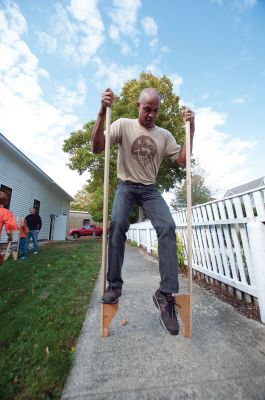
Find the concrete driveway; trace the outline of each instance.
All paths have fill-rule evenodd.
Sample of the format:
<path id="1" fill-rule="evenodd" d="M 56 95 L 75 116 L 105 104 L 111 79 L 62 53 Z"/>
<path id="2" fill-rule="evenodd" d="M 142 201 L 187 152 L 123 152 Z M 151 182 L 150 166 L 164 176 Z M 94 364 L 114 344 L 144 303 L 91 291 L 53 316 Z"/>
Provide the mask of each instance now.
<path id="1" fill-rule="evenodd" d="M 88 311 L 78 345 L 74 364 L 62 396 L 63 400 L 85 399 L 98 400 L 176 400 L 188 399 L 245 400 L 265 400 L 265 326 L 258 322 L 246 318 L 238 313 L 229 305 L 221 301 L 195 284 L 193 291 L 193 337 L 173 336 L 166 333 L 160 325 L 158 313 L 152 301 L 152 295 L 159 285 L 158 262 L 146 254 L 140 249 L 127 246 L 123 272 L 124 286 L 119 310 L 110 327 L 110 337 L 100 338 L 100 278 L 97 284 Z M 181 289 L 185 291 L 186 279 L 181 277 L 180 283 Z M 129 322 L 125 325 L 121 325 L 122 318 Z"/>

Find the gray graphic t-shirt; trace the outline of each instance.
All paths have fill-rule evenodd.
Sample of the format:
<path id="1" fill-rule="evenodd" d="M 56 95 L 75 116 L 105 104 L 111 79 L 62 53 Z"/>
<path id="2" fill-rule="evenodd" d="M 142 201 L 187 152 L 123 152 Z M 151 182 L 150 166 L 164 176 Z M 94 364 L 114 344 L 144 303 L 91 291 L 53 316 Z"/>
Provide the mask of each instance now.
<path id="1" fill-rule="evenodd" d="M 176 143 L 175 139 L 170 132 L 162 128 L 156 126 L 151 129 L 147 129 L 141 125 L 137 119 L 131 119 L 121 118 L 112 123 L 110 131 L 110 144 L 119 144 L 119 148 L 117 166 L 117 175 L 122 180 L 128 180 L 145 184 L 147 185 L 155 183 L 160 165 L 164 156 L 169 157 L 174 161 L 178 157 L 181 146 Z"/>

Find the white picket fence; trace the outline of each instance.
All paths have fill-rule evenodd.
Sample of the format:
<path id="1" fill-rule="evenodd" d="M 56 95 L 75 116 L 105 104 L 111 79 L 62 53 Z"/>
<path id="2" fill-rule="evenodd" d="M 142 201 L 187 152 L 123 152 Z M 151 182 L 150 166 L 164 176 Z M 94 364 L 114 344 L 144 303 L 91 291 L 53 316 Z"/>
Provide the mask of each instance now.
<path id="1" fill-rule="evenodd" d="M 265 322 L 265 202 L 265 186 L 258 189 L 214 201 L 201 205 L 192 207 L 193 232 L 192 239 L 192 268 L 216 280 L 258 299 L 262 322 Z M 131 225 L 127 234 L 127 238 L 146 248 L 148 253 L 153 251 L 157 241 L 156 233 L 149 220 Z M 176 231 L 181 237 L 184 249 L 184 257 L 187 262 L 187 228 L 186 209 L 172 213 L 176 226 Z"/>

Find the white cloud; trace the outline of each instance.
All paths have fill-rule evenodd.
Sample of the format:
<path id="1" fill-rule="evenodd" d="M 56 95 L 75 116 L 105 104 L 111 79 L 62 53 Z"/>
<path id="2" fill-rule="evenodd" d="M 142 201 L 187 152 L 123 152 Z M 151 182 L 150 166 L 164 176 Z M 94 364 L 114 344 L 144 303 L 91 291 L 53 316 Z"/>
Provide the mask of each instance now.
<path id="1" fill-rule="evenodd" d="M 246 100 L 245 97 L 240 97 L 230 100 L 230 103 L 237 104 L 244 104 Z"/>
<path id="2" fill-rule="evenodd" d="M 52 53 L 56 51 L 57 47 L 57 42 L 56 38 L 53 37 L 45 32 L 36 32 L 36 33 L 40 47 L 42 50 L 46 49 L 48 53 Z"/>
<path id="3" fill-rule="evenodd" d="M 158 28 L 156 23 L 154 19 L 151 17 L 146 17 L 141 20 L 141 23 L 145 34 L 149 36 L 155 36 L 156 38 L 157 34 Z"/>
<path id="4" fill-rule="evenodd" d="M 9 34 L 18 37 L 23 34 L 27 32 L 27 24 L 25 19 L 23 15 L 20 13 L 19 8 L 15 3 L 11 1 L 7 1 L 5 4 L 5 12 L 1 13 L 0 20 L 0 24 L 1 30 L 6 31 L 8 27 L 8 25 L 10 29 Z"/>
<path id="5" fill-rule="evenodd" d="M 151 51 L 155 51 L 157 49 L 159 42 L 157 35 L 158 29 L 157 25 L 155 21 L 152 17 L 146 17 L 141 20 L 142 27 L 145 34 L 152 37 L 152 40 L 150 40 L 149 45 L 151 49 Z"/>
<path id="6" fill-rule="evenodd" d="M 109 29 L 109 34 L 110 38 L 114 41 L 117 41 L 119 38 L 119 30 L 117 26 L 111 25 Z"/>
<path id="7" fill-rule="evenodd" d="M 145 66 L 143 70 L 147 72 L 157 76 L 161 76 L 163 73 L 160 68 L 160 64 L 162 56 L 160 53 L 159 55 L 154 58 L 150 63 Z"/>
<path id="8" fill-rule="evenodd" d="M 104 27 L 97 5 L 97 0 L 84 1 L 82 0 L 71 0 L 68 6 L 64 7 L 57 2 L 54 7 L 55 12 L 52 18 L 50 30 L 54 34 L 51 35 L 45 32 L 37 32 L 40 46 L 49 52 L 54 52 L 65 60 L 72 63 L 80 65 L 86 65 L 101 46 L 104 40 Z"/>
<path id="9" fill-rule="evenodd" d="M 125 66 L 119 65 L 115 63 L 106 64 L 98 57 L 94 59 L 94 62 L 97 66 L 96 78 L 101 81 L 99 82 L 98 87 L 103 90 L 105 86 L 106 87 L 110 87 L 114 90 L 119 90 L 125 82 L 136 77 L 141 72 L 141 68 L 139 65 Z"/>
<path id="10" fill-rule="evenodd" d="M 235 104 L 243 104 L 247 102 L 251 101 L 251 96 L 248 94 L 247 94 L 243 96 L 240 96 L 236 98 L 230 100 L 230 103 Z"/>
<path id="11" fill-rule="evenodd" d="M 75 84 L 75 90 L 70 90 L 64 86 L 62 85 L 58 85 L 56 91 L 56 98 L 58 107 L 62 110 L 69 112 L 71 112 L 74 106 L 81 105 L 84 103 L 86 96 L 87 91 L 87 87 L 85 82 L 81 77 Z"/>
<path id="12" fill-rule="evenodd" d="M 101 17 L 99 11 L 97 7 L 97 0 L 91 0 L 87 1 L 79 0 L 71 0 L 70 4 L 67 8 L 72 15 L 76 20 L 81 21 L 88 25 L 90 28 L 94 28 L 99 30 L 103 30 L 103 25 Z"/>
<path id="13" fill-rule="evenodd" d="M 123 41 L 122 40 L 120 44 L 121 46 L 121 53 L 125 55 L 128 55 L 132 53 L 131 49 L 128 44 L 127 42 Z"/>
<path id="14" fill-rule="evenodd" d="M 145 71 L 148 73 L 150 73 L 157 76 L 162 74 L 160 72 L 159 65 L 158 67 L 159 62 L 155 61 L 154 62 L 147 65 L 146 64 Z"/>
<path id="15" fill-rule="evenodd" d="M 202 100 L 207 100 L 209 98 L 209 94 L 207 93 L 203 93 L 201 97 Z"/>
<path id="16" fill-rule="evenodd" d="M 172 81 L 173 85 L 173 89 L 176 94 L 179 95 L 181 85 L 183 84 L 183 79 L 179 74 L 175 73 L 171 75 L 170 74 L 169 79 Z"/>
<path id="17" fill-rule="evenodd" d="M 234 0 L 233 3 L 233 4 L 237 9 L 239 12 L 243 12 L 251 8 L 255 7 L 258 3 L 258 1 L 256 0 Z"/>
<path id="18" fill-rule="evenodd" d="M 0 67 L 0 90 L 1 94 L 0 101 L 0 131 L 13 143 L 62 187 L 72 195 L 84 182 L 84 177 L 79 178 L 78 174 L 69 170 L 65 165 L 67 158 L 62 149 L 62 143 L 68 132 L 77 128 L 80 124 L 71 107 L 83 101 L 86 90 L 84 83 L 80 78 L 77 93 L 72 92 L 61 86 L 59 93 L 65 96 L 65 103 L 58 107 L 45 101 L 40 81 L 41 77 L 46 79 L 50 76 L 47 71 L 39 67 L 39 62 L 22 38 L 27 29 L 26 21 L 15 4 L 8 2 L 7 7 L 0 10 L 0 29 L 2 49 Z"/>
<path id="19" fill-rule="evenodd" d="M 48 71 L 41 68 L 38 68 L 38 69 L 37 73 L 40 78 L 48 78 L 49 80 L 50 76 L 50 75 Z"/>
<path id="20" fill-rule="evenodd" d="M 149 43 L 149 44 L 153 51 L 156 50 L 159 42 L 157 38 L 152 39 Z"/>
<path id="21" fill-rule="evenodd" d="M 138 10 L 141 6 L 141 0 L 122 0 L 124 1 L 117 0 L 113 0 L 113 6 L 109 14 L 111 18 L 112 22 L 109 29 L 109 34 L 111 39 L 119 44 L 122 36 L 126 36 L 131 39 L 135 45 L 139 44 L 137 38 L 138 34 L 136 26 L 137 22 L 137 14 Z"/>
<path id="22" fill-rule="evenodd" d="M 138 11 L 141 6 L 141 0 L 126 0 L 122 2 L 118 0 L 113 0 L 113 7 L 109 13 L 112 21 L 109 28 L 109 36 L 112 41 L 121 47 L 121 53 L 124 55 L 132 54 L 132 43 L 136 49 L 140 44 L 139 32 L 137 29 L 137 17 Z M 141 19 L 142 28 L 146 36 L 148 36 L 152 38 L 148 44 L 153 52 L 157 47 L 159 42 L 157 37 L 158 27 L 153 17 L 149 16 Z M 167 52 L 168 48 L 165 46 L 161 50 L 161 52 Z M 128 43 L 130 40 L 130 46 Z"/>
<path id="23" fill-rule="evenodd" d="M 163 46 L 163 48 L 162 46 L 160 50 L 161 52 L 162 53 L 169 53 L 170 52 L 170 48 L 169 50 L 168 46 Z"/>
<path id="24" fill-rule="evenodd" d="M 135 79 L 143 70 L 149 73 L 151 73 L 157 76 L 161 75 L 161 71 L 158 66 L 160 61 L 159 57 L 151 63 L 146 65 L 144 68 L 137 64 L 129 66 L 120 65 L 115 63 L 109 63 L 103 62 L 101 58 L 95 57 L 93 61 L 97 68 L 95 76 L 98 88 L 103 90 L 106 87 L 110 87 L 114 90 L 120 90 L 124 83 L 131 79 Z M 169 77 L 173 84 L 173 90 L 178 94 L 180 86 L 183 84 L 183 78 L 176 73 L 169 76 Z M 192 106 L 190 103 L 190 107 Z"/>
<path id="25" fill-rule="evenodd" d="M 249 170 L 248 161 L 250 158 L 250 153 L 254 148 L 257 142 L 250 140 L 243 140 L 239 138 L 233 138 L 228 134 L 222 132 L 220 128 L 225 125 L 226 119 L 226 115 L 214 111 L 209 108 L 201 108 L 196 111 L 196 129 L 194 141 L 194 149 L 193 154 L 201 166 L 207 173 L 205 179 L 208 185 L 214 189 L 220 191 L 226 190 L 230 187 L 235 186 L 251 178 L 251 171 Z"/>

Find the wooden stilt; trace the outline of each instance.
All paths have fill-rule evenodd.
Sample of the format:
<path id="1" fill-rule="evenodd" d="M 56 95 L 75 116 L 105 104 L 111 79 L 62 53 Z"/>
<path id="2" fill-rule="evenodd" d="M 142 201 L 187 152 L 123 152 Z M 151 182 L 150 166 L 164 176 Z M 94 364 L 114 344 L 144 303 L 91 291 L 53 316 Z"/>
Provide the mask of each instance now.
<path id="1" fill-rule="evenodd" d="M 178 311 L 181 319 L 183 323 L 183 336 L 187 337 L 191 337 L 192 335 L 192 326 L 191 315 L 192 317 L 191 308 L 191 298 L 190 294 L 179 294 L 175 295 L 175 300 Z"/>
<path id="2" fill-rule="evenodd" d="M 104 176 L 104 193 L 103 216 L 103 228 L 102 251 L 102 260 L 101 264 L 102 276 L 102 288 L 101 295 L 103 296 L 104 292 L 106 288 L 106 271 L 107 249 L 107 242 L 108 220 L 108 208 L 109 186 L 109 170 L 110 148 L 110 133 L 111 115 L 111 111 L 109 107 L 107 107 L 106 114 L 106 123 L 105 146 L 105 153 Z M 116 313 L 118 309 L 118 303 L 116 304 L 101 304 L 101 336 L 106 338 L 109 334 L 109 328 L 110 324 Z"/>
<path id="3" fill-rule="evenodd" d="M 175 295 L 175 301 L 181 318 L 183 322 L 183 335 L 187 337 L 192 337 L 192 210 L 191 187 L 191 160 L 190 162 L 191 154 L 190 129 L 190 124 L 189 120 L 186 124 L 186 170 L 187 192 L 187 216 L 188 250 L 188 294 L 179 294 Z"/>
<path id="4" fill-rule="evenodd" d="M 19 232 L 17 241 L 17 245 L 16 250 L 12 252 L 12 255 L 15 262 L 16 260 L 17 262 L 19 253 L 20 239 L 20 232 Z"/>
<path id="5" fill-rule="evenodd" d="M 9 241 L 5 252 L 3 260 L 5 260 L 3 261 L 7 260 L 11 253 L 10 252 L 10 248 L 12 243 L 13 242 Z"/>
<path id="6" fill-rule="evenodd" d="M 118 309 L 119 304 L 117 303 L 115 304 L 102 304 L 101 307 L 101 311 L 103 320 L 101 334 L 102 337 L 106 337 L 109 336 L 109 327 Z"/>

